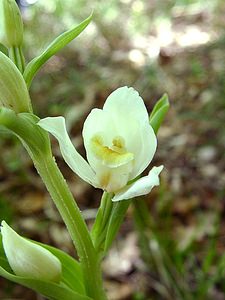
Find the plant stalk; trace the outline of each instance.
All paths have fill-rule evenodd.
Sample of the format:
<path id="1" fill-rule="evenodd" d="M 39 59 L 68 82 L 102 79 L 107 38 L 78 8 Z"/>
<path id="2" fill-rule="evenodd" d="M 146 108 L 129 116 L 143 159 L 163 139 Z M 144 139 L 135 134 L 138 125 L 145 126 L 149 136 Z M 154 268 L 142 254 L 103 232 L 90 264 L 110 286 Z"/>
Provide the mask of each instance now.
<path id="1" fill-rule="evenodd" d="M 96 250 L 99 254 L 104 250 L 104 244 L 108 226 L 108 224 L 113 206 L 113 202 L 111 200 L 112 196 L 113 195 L 106 192 L 104 192 L 101 199 L 100 205 L 91 233 L 93 243 Z"/>
<path id="2" fill-rule="evenodd" d="M 78 256 L 79 256 L 83 273 L 86 290 L 87 295 L 96 300 L 103 300 L 107 299 L 103 288 L 103 283 L 99 259 L 91 240 L 89 232 L 76 203 L 55 161 L 53 156 L 49 157 L 37 157 L 33 158 L 34 164 L 38 172 L 46 186 L 69 231 L 70 235 L 77 250 Z"/>

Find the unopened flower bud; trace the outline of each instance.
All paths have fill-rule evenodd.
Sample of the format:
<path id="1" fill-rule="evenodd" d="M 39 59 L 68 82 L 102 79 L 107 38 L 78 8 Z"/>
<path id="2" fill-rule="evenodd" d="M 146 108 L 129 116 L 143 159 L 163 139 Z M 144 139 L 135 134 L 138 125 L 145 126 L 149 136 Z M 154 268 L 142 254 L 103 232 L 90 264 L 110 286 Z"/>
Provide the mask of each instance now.
<path id="1" fill-rule="evenodd" d="M 12 47 L 19 47 L 22 45 L 23 41 L 23 24 L 22 19 L 19 8 L 18 7 L 15 0 L 0 0 L 0 43 L 9 48 Z"/>
<path id="2" fill-rule="evenodd" d="M 23 112 L 32 112 L 31 102 L 30 99 L 26 84 L 24 80 L 22 75 L 14 64 L 7 56 L 0 52 L 0 106 L 4 106 L 13 110 L 18 113 Z"/>
<path id="3" fill-rule="evenodd" d="M 3 220 L 1 230 L 3 245 L 4 250 L 10 266 L 16 275 L 19 276 L 47 281 L 59 282 L 61 277 L 62 269 L 61 263 L 58 258 L 49 251 L 41 246 L 34 243 L 24 238 L 19 235 Z"/>

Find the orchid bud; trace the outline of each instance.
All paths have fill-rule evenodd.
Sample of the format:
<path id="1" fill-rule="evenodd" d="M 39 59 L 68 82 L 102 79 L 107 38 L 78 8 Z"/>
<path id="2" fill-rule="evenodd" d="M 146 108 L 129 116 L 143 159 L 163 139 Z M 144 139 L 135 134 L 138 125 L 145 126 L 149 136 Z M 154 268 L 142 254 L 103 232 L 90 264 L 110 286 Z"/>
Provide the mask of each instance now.
<path id="1" fill-rule="evenodd" d="M 58 258 L 49 251 L 41 246 L 30 241 L 24 238 L 19 235 L 3 220 L 1 230 L 3 245 L 4 250 L 10 266 L 16 275 L 28 278 L 39 279 L 44 281 L 48 281 L 59 282 L 61 277 L 62 269 L 61 263 Z"/>
<path id="2" fill-rule="evenodd" d="M 22 45 L 23 41 L 23 24 L 21 16 L 20 11 L 15 1 L 16 0 L 0 0 L 0 43 L 9 48 L 12 47 L 19 47 Z"/>
<path id="3" fill-rule="evenodd" d="M 0 106 L 4 106 L 13 110 L 17 113 L 24 112 L 32 112 L 31 102 L 30 99 L 26 84 L 24 80 L 22 75 L 14 64 L 7 56 L 0 52 Z"/>

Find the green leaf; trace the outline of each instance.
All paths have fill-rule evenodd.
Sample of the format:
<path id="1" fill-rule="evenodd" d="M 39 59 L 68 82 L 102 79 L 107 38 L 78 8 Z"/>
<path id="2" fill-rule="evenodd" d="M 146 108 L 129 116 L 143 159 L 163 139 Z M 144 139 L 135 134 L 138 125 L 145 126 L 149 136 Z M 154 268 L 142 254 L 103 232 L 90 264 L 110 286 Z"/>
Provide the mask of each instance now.
<path id="1" fill-rule="evenodd" d="M 30 61 L 26 67 L 23 75 L 26 82 L 28 88 L 29 88 L 34 77 L 43 64 L 63 48 L 70 42 L 78 36 L 88 25 L 92 19 L 92 13 L 88 18 L 75 27 L 63 33 L 54 40 L 47 48 L 42 54 Z"/>
<path id="2" fill-rule="evenodd" d="M 39 293 L 52 300 L 72 300 L 70 299 L 79 300 L 89 300 L 92 299 L 86 296 L 82 295 L 81 295 L 66 287 L 62 284 L 58 284 L 50 282 L 46 282 L 39 280 L 21 277 L 11 274 L 1 267 L 0 268 L 0 275 L 9 280 L 22 285 L 26 287 L 30 288 Z"/>
<path id="3" fill-rule="evenodd" d="M 75 291 L 81 293 L 81 294 L 85 294 L 85 289 L 83 283 L 83 277 L 79 262 L 74 259 L 69 255 L 62 251 L 54 247 L 41 243 L 33 241 L 31 241 L 38 244 L 50 251 L 53 254 L 61 261 L 62 265 L 62 282 Z"/>
<path id="4" fill-rule="evenodd" d="M 149 121 L 150 119 L 150 124 L 152 127 L 155 133 L 157 133 L 158 130 L 165 117 L 166 114 L 169 108 L 169 102 L 168 95 L 166 94 L 164 94 L 157 102 L 154 107 L 150 116 Z"/>
<path id="5" fill-rule="evenodd" d="M 0 276 L 1 276 L 9 280 L 22 285 L 31 289 L 43 295 L 49 299 L 54 300 L 72 300 L 70 299 L 79 300 L 91 300 L 91 298 L 81 294 L 85 291 L 83 285 L 81 281 L 82 277 L 80 268 L 79 263 L 67 254 L 60 250 L 53 247 L 38 243 L 50 251 L 59 258 L 62 264 L 62 278 L 61 282 L 57 284 L 57 283 L 28 278 L 15 275 L 11 269 L 6 258 L 3 247 L 1 233 L 0 235 Z"/>
<path id="6" fill-rule="evenodd" d="M 8 56 L 8 50 L 4 45 L 0 43 L 0 51 L 6 55 Z"/>

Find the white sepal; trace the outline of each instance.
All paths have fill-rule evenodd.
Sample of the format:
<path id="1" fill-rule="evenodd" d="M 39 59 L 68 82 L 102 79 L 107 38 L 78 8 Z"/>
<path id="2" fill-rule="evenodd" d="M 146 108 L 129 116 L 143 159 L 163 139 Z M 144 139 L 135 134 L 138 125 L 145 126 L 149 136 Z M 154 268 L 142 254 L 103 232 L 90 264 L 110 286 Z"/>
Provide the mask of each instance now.
<path id="1" fill-rule="evenodd" d="M 160 167 L 154 167 L 152 168 L 147 176 L 142 177 L 133 183 L 120 190 L 118 193 L 116 193 L 112 200 L 114 202 L 129 199 L 136 197 L 145 195 L 151 192 L 152 188 L 159 185 L 159 175 L 163 168 L 163 166 L 158 166 Z"/>
<path id="2" fill-rule="evenodd" d="M 66 129 L 65 120 L 63 117 L 48 117 L 43 119 L 38 122 L 38 125 L 44 129 L 49 132 L 58 140 L 61 152 L 63 157 L 65 161 L 73 171 L 85 181 L 96 187 L 97 187 L 97 183 L 95 181 L 95 173 L 87 162 L 77 151 L 71 141 L 69 137 Z"/>

